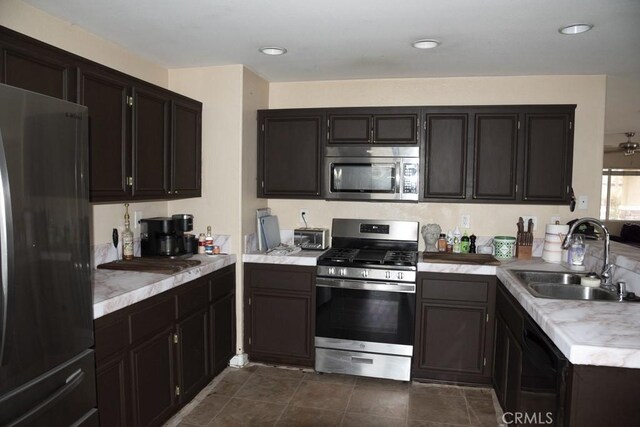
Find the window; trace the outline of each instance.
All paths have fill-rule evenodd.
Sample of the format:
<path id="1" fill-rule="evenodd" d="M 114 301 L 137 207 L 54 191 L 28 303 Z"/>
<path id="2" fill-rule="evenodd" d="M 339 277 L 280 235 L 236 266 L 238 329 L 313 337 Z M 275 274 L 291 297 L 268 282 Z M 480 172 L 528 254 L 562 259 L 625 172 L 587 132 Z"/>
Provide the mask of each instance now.
<path id="1" fill-rule="evenodd" d="M 602 184 L 602 193 L 600 218 L 606 220 L 640 220 L 640 169 L 603 169 Z"/>

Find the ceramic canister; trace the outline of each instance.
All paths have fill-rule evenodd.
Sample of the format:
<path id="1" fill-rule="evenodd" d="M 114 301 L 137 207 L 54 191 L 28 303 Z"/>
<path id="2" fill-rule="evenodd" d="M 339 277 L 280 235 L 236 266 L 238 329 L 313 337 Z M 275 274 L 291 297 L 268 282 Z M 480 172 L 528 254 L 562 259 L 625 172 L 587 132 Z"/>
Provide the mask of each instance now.
<path id="1" fill-rule="evenodd" d="M 515 256 L 516 242 L 516 238 L 511 236 L 495 236 L 493 240 L 494 248 L 494 257 L 501 259 L 506 259 L 511 258 Z"/>
<path id="2" fill-rule="evenodd" d="M 546 224 L 545 238 L 542 257 L 545 261 L 553 263 L 560 263 L 563 259 L 562 243 L 569 230 L 569 225 L 551 224 Z"/>

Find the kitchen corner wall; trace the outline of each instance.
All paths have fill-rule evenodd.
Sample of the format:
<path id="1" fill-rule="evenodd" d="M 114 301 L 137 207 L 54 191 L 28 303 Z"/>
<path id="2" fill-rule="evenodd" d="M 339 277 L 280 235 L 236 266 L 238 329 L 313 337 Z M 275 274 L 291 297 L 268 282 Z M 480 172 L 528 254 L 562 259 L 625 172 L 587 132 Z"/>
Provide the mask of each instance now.
<path id="1" fill-rule="evenodd" d="M 421 224 L 439 223 L 445 231 L 458 225 L 462 214 L 471 215 L 471 231 L 477 235 L 490 236 L 503 234 L 514 235 L 518 216 L 537 216 L 539 225 L 534 233 L 536 237 L 544 237 L 544 225 L 554 216 L 559 216 L 562 222 L 578 217 L 599 215 L 604 129 L 606 76 L 547 76 L 393 79 L 270 83 L 269 104 L 270 109 L 326 107 L 430 105 L 577 104 L 575 116 L 573 183 L 575 194 L 588 196 L 589 209 L 570 212 L 567 206 L 514 205 L 436 203 L 419 203 L 333 202 L 318 200 L 291 200 L 269 199 L 268 204 L 274 214 L 278 215 L 281 227 L 286 229 L 300 226 L 297 219 L 299 208 L 307 209 L 311 227 L 330 227 L 333 217 L 348 217 L 419 220 Z"/>

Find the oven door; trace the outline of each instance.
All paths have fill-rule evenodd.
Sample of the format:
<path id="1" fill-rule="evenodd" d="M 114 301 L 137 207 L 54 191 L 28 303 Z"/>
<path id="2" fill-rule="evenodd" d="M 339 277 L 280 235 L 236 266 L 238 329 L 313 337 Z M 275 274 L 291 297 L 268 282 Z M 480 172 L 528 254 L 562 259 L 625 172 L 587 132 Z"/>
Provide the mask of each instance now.
<path id="1" fill-rule="evenodd" d="M 415 284 L 366 281 L 318 278 L 316 285 L 316 341 L 342 342 L 342 349 L 355 349 L 385 353 L 402 353 L 411 357 L 414 332 L 415 306 Z"/>

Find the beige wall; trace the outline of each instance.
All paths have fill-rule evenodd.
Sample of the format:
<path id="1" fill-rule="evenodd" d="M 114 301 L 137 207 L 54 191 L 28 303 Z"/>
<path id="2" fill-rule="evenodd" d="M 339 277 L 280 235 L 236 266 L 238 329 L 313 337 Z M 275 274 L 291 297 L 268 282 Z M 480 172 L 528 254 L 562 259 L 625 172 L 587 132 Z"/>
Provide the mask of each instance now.
<path id="1" fill-rule="evenodd" d="M 640 169 L 640 152 L 638 152 L 634 155 L 629 156 L 625 156 L 623 152 L 612 152 L 604 154 L 603 165 L 604 168 L 617 168 L 636 169 Z"/>
<path id="2" fill-rule="evenodd" d="M 135 55 L 123 48 L 70 23 L 57 18 L 18 0 L 0 0 L 0 24 L 6 27 L 70 52 L 166 88 L 168 80 L 168 70 L 152 62 Z M 111 242 L 112 228 L 123 228 L 124 205 L 120 204 L 107 204 L 105 205 L 93 205 L 93 224 L 91 238 L 92 245 Z M 133 219 L 133 211 L 137 210 L 142 211 L 144 217 L 163 216 L 167 215 L 167 202 L 146 202 L 144 203 L 131 203 L 130 210 Z"/>
<path id="3" fill-rule="evenodd" d="M 573 184 L 576 195 L 588 195 L 589 209 L 570 212 L 567 206 L 529 206 L 422 203 L 418 204 L 396 203 L 339 202 L 269 199 L 269 206 L 280 219 L 281 229 L 298 227 L 297 216 L 299 208 L 309 209 L 310 226 L 330 227 L 333 217 L 361 217 L 410 219 L 419 220 L 422 224 L 438 222 L 444 229 L 450 229 L 459 224 L 461 214 L 471 214 L 471 231 L 478 235 L 514 234 L 518 216 L 527 215 L 537 216 L 540 225 L 549 222 L 552 216 L 559 216 L 563 222 L 579 216 L 598 216 L 599 206 L 603 138 L 606 76 L 534 76 L 524 77 L 433 78 L 429 79 L 394 79 L 276 83 L 270 83 L 269 108 L 339 107 L 343 106 L 444 105 L 557 104 L 577 104 L 575 130 Z M 540 238 L 544 233 L 544 227 L 538 226 L 534 235 Z"/>

